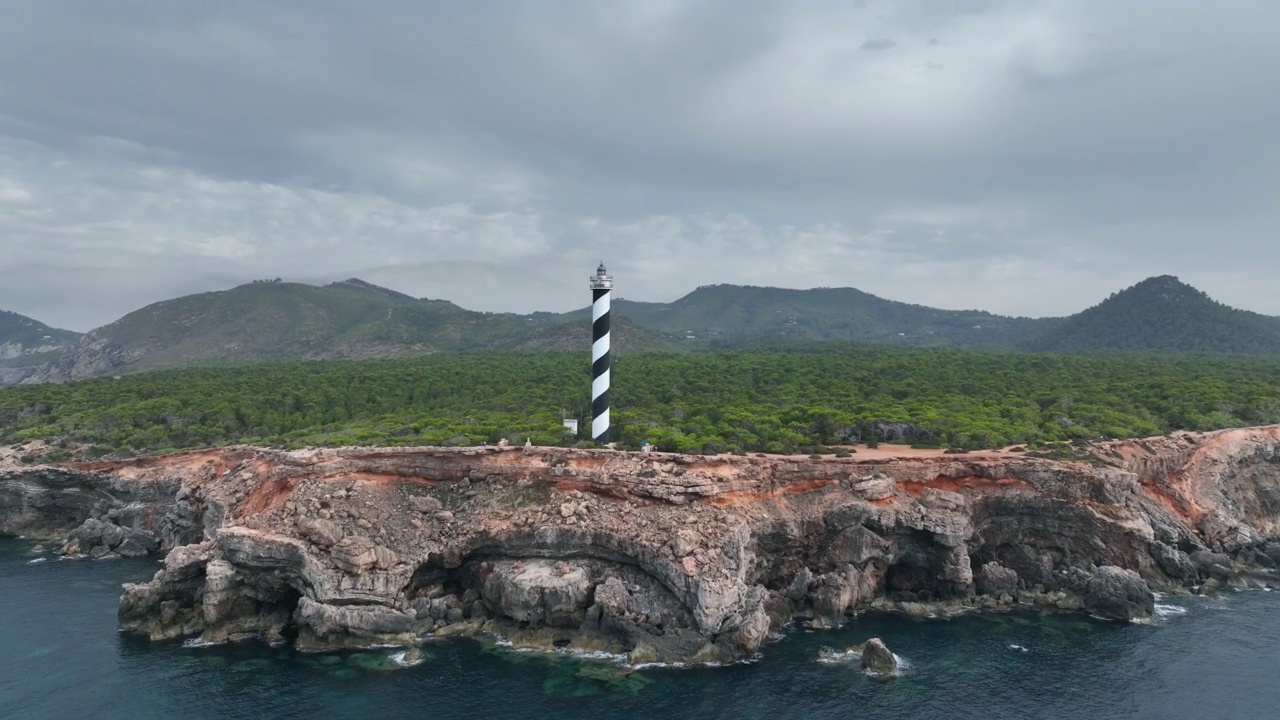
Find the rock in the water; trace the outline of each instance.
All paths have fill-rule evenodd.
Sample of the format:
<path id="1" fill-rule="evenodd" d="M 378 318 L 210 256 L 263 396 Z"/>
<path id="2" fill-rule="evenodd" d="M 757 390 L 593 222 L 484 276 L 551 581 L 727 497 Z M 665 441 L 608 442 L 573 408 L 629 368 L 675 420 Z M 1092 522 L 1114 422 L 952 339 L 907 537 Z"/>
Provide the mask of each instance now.
<path id="1" fill-rule="evenodd" d="M 877 675 L 888 676 L 898 673 L 899 665 L 896 657 L 880 638 L 872 638 L 864 644 L 861 659 L 861 666 L 864 670 Z"/>
<path id="2" fill-rule="evenodd" d="M 978 589 L 981 593 L 997 597 L 1006 594 L 1012 595 L 1017 591 L 1018 581 L 1018 575 L 1016 571 L 1005 567 L 997 562 L 993 561 L 987 563 L 982 566 L 976 579 Z"/>
<path id="3" fill-rule="evenodd" d="M 1133 571 L 1111 566 L 1104 566 L 1097 569 L 1085 584 L 1083 590 L 1084 607 L 1086 611 L 1104 618 L 1126 621 L 1151 617 L 1154 611 L 1154 594 L 1143 579 Z"/>

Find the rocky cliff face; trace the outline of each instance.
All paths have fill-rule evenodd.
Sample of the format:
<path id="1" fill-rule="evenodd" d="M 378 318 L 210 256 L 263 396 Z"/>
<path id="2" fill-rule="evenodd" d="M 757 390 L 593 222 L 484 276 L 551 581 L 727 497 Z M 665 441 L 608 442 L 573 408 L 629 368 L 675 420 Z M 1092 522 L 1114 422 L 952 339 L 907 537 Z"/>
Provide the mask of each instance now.
<path id="1" fill-rule="evenodd" d="M 1154 591 L 1274 585 L 1280 538 L 1280 426 L 1098 445 L 1096 465 L 1011 456 L 945 456 L 873 460 L 647 454 L 538 448 L 270 450 L 236 448 L 122 462 L 0 472 L 0 533 L 69 534 L 65 553 L 127 554 L 157 546 L 168 551 L 163 568 L 150 583 L 126 586 L 120 605 L 121 628 L 157 639 L 197 635 L 209 641 L 261 638 L 317 649 L 415 642 L 427 634 L 492 633 L 522 645 L 627 652 L 632 663 L 722 661 L 744 658 L 795 618 L 833 627 L 854 611 L 872 607 L 922 613 L 1029 603 L 1123 619 L 1151 614 Z"/>

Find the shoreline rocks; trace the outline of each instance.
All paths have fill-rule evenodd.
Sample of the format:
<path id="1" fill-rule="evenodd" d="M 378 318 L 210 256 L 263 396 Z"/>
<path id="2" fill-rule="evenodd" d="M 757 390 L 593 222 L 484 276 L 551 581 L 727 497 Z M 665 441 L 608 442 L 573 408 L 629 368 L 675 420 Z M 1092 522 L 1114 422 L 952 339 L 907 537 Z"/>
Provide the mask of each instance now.
<path id="1" fill-rule="evenodd" d="M 730 662 L 751 656 L 793 620 L 834 628 L 855 612 L 874 608 L 923 615 L 1030 605 L 1128 621 L 1152 616 L 1155 592 L 1275 585 L 1280 532 L 1280 427 L 1098 445 L 1109 467 L 1018 457 L 947 457 L 890 459 L 697 456 L 542 448 L 348 448 L 286 452 L 251 448 L 229 448 L 112 463 L 0 472 L 0 532 L 61 528 L 66 550 L 97 556 L 167 550 L 165 565 L 150 582 L 125 586 L 119 610 L 121 630 L 157 639 L 195 636 L 207 641 L 258 639 L 318 650 L 391 644 L 411 648 L 424 637 L 483 634 L 506 637 L 518 646 L 626 654 L 632 664 Z"/>

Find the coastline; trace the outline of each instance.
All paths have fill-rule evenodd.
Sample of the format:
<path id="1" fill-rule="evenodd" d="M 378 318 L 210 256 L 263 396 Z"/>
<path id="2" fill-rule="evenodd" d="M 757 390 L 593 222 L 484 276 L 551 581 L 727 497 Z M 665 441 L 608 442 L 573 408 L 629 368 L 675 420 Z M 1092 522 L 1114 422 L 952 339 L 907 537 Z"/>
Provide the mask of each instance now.
<path id="1" fill-rule="evenodd" d="M 194 638 L 204 642 L 263 640 L 318 651 L 379 645 L 413 648 L 429 637 L 489 633 L 519 646 L 625 655 L 629 665 L 732 663 L 766 650 L 768 638 L 804 617 L 816 627 L 837 627 L 849 613 L 898 612 L 921 616 L 1035 607 L 1129 621 L 1152 617 L 1156 591 L 1187 593 L 1193 588 L 1274 587 L 1280 509 L 1269 502 L 1280 485 L 1280 426 L 1097 444 L 1093 452 L 1110 463 L 1102 466 L 996 454 L 873 458 L 695 456 L 538 448 L 351 448 L 287 452 L 239 447 L 114 462 L 0 469 L 0 532 L 59 539 L 62 553 L 99 557 L 165 552 L 164 566 L 150 582 L 126 586 L 120 605 L 121 629 L 155 639 Z"/>

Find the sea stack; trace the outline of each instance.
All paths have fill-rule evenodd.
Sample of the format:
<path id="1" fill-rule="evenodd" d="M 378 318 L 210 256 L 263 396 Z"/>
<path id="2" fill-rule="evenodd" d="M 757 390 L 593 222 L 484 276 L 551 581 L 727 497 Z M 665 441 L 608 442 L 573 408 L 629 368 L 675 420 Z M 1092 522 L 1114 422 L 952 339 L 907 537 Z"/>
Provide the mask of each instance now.
<path id="1" fill-rule="evenodd" d="M 606 446 L 610 441 L 610 417 L 609 402 L 610 368 L 610 296 L 613 280 L 608 274 L 602 260 L 595 275 L 589 278 L 593 297 L 592 310 L 593 327 L 592 341 L 592 437 L 595 442 Z"/>

